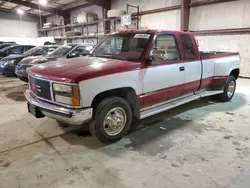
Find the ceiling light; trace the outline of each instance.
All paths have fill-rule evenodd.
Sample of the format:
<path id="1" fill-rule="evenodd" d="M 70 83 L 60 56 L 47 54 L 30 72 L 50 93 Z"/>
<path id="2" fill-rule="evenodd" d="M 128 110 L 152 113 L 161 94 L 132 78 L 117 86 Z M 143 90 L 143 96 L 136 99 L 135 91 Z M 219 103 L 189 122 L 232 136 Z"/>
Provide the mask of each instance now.
<path id="1" fill-rule="evenodd" d="M 44 5 L 48 4 L 47 3 L 47 0 L 39 0 L 39 4 Z"/>
<path id="2" fill-rule="evenodd" d="M 19 10 L 18 8 L 17 13 L 21 15 L 24 14 L 24 11 L 20 9 Z"/>

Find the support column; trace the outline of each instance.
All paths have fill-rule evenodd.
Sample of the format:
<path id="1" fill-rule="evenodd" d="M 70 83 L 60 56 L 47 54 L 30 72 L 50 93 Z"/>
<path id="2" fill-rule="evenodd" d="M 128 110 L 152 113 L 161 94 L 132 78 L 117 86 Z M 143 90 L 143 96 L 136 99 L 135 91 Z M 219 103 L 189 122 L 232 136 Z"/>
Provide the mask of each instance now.
<path id="1" fill-rule="evenodd" d="M 71 20 L 70 13 L 71 12 L 68 11 L 64 12 L 63 19 L 64 23 L 62 24 L 66 25 L 71 23 Z M 71 28 L 69 27 L 65 27 L 65 32 L 70 31 L 71 31 Z M 73 41 L 68 39 L 67 42 L 67 43 L 71 43 Z M 63 34 L 63 29 L 61 31 Z"/>
<path id="2" fill-rule="evenodd" d="M 190 6 L 191 0 L 181 0 L 181 20 L 180 24 L 181 22 L 181 28 L 180 26 L 181 31 L 188 31 L 189 29 L 189 24 L 190 10 Z"/>

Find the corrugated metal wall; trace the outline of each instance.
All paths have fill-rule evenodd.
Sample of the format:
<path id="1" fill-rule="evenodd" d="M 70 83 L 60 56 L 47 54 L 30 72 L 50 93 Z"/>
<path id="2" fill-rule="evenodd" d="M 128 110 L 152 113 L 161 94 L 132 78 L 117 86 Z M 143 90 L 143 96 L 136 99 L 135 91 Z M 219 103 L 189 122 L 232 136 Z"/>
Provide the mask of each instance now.
<path id="1" fill-rule="evenodd" d="M 152 29 L 162 29 L 179 30 L 180 28 L 180 10 L 174 10 L 170 11 L 141 16 L 140 27 L 144 27 Z M 180 0 L 156 0 L 158 1 L 152 0 L 145 0 L 141 1 L 129 0 L 113 0 L 111 5 L 112 9 L 119 9 L 126 10 L 127 8 L 127 4 L 133 5 L 136 6 L 140 5 L 140 11 L 143 11 L 155 9 L 172 6 L 180 4 Z M 133 9 L 129 9 L 129 12 L 136 12 L 136 9 L 131 8 Z"/>
<path id="2" fill-rule="evenodd" d="M 15 13 L 4 12 L 0 12 L 0 36 L 3 37 L 37 37 L 38 35 L 37 29 L 38 24 L 38 20 L 34 18 L 30 17 L 26 15 L 22 15 L 20 20 L 20 16 Z M 6 27 L 4 26 L 8 25 L 8 27 Z M 17 29 L 18 27 L 18 31 L 17 33 Z"/>
<path id="3" fill-rule="evenodd" d="M 189 30 L 207 30 L 220 29 L 243 28 L 250 27 L 250 0 L 239 0 L 241 1 L 230 2 L 197 7 L 191 8 Z M 242 34 L 240 35 L 224 35 L 206 36 L 202 36 L 196 37 L 199 41 L 201 50 L 227 51 L 234 52 L 240 52 L 241 58 L 241 76 L 250 77 L 250 61 L 249 54 L 250 50 L 248 46 L 250 42 L 250 34 Z"/>

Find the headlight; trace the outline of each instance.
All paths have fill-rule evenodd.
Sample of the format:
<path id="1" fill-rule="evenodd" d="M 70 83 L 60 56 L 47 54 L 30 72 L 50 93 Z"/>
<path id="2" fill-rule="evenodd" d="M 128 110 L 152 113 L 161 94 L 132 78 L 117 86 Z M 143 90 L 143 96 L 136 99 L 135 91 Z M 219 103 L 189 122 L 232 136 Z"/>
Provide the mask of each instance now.
<path id="1" fill-rule="evenodd" d="M 10 64 L 8 65 L 13 65 L 16 61 L 17 60 L 12 60 L 5 62 L 5 64 L 3 65 Z"/>
<path id="2" fill-rule="evenodd" d="M 5 67 L 4 66 L 5 61 L 1 61 L 0 64 L 1 67 Z"/>
<path id="3" fill-rule="evenodd" d="M 20 65 L 19 69 L 22 70 L 24 70 L 33 66 L 34 65 Z"/>
<path id="4" fill-rule="evenodd" d="M 79 86 L 77 85 L 70 85 L 58 84 L 54 83 L 53 86 L 54 97 L 55 101 L 61 103 L 70 105 L 75 106 L 80 106 L 80 101 Z"/>
<path id="5" fill-rule="evenodd" d="M 35 64 L 41 61 L 41 59 L 34 59 L 36 60 L 32 60 L 31 63 L 34 64 Z"/>
<path id="6" fill-rule="evenodd" d="M 68 93 L 72 93 L 72 86 L 70 85 L 56 84 L 54 82 L 53 86 L 53 90 L 59 92 Z"/>

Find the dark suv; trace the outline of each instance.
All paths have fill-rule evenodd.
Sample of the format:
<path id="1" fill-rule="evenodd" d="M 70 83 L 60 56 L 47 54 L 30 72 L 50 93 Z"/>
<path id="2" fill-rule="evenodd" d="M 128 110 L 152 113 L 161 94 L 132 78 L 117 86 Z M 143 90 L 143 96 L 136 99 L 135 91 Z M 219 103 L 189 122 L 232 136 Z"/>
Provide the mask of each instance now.
<path id="1" fill-rule="evenodd" d="M 77 57 L 84 56 L 88 55 L 90 50 L 92 49 L 94 45 L 93 44 L 83 43 L 81 44 L 69 44 L 61 46 L 55 50 L 55 51 L 48 55 L 47 56 L 34 58 L 29 57 L 25 58 L 21 61 L 20 61 L 16 67 L 16 75 L 23 81 L 28 82 L 28 74 L 26 69 L 32 67 L 32 66 L 44 63 L 51 61 L 55 61 L 64 59 L 73 58 Z"/>
<path id="2" fill-rule="evenodd" d="M 3 75 L 11 76 L 9 75 L 14 76 L 15 74 L 15 68 L 20 61 L 26 57 L 39 57 L 50 54 L 51 53 L 60 46 L 43 46 L 35 47 L 27 51 L 26 52 L 19 55 L 14 55 L 3 58 L 0 60 L 2 72 Z M 0 71 L 1 73 L 1 69 Z"/>

